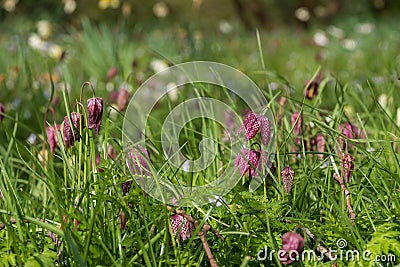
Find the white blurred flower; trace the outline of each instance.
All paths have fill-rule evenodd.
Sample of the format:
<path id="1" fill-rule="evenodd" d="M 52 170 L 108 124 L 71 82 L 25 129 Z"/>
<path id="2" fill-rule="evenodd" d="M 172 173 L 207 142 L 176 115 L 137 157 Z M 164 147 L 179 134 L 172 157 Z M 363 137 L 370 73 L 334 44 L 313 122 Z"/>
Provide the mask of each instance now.
<path id="1" fill-rule="evenodd" d="M 374 24 L 370 23 L 361 23 L 363 24 L 358 24 L 356 29 L 357 31 L 358 32 L 364 34 L 369 34 L 374 30 L 375 26 Z"/>
<path id="2" fill-rule="evenodd" d="M 381 94 L 378 98 L 378 103 L 385 109 L 387 106 L 387 101 L 388 99 L 386 94 Z"/>
<path id="3" fill-rule="evenodd" d="M 39 22 L 38 20 L 36 27 L 37 25 L 37 30 L 40 37 L 44 39 L 48 39 L 51 35 L 52 31 L 52 27 L 49 21 L 45 20 L 40 20 Z"/>
<path id="4" fill-rule="evenodd" d="M 177 85 L 173 82 L 171 82 L 167 84 L 168 96 L 171 101 L 175 102 L 178 98 L 178 90 Z"/>
<path id="5" fill-rule="evenodd" d="M 299 20 L 303 22 L 307 22 L 310 19 L 311 15 L 309 11 L 306 7 L 301 7 L 295 10 L 295 17 Z"/>
<path id="6" fill-rule="evenodd" d="M 329 44 L 329 40 L 327 36 L 326 37 L 326 33 L 322 31 L 319 31 L 314 34 L 313 39 L 316 45 L 323 47 L 327 46 Z"/>
<path id="7" fill-rule="evenodd" d="M 342 29 L 332 25 L 330 26 L 329 26 L 327 30 L 328 32 L 328 33 L 337 38 L 340 39 L 344 38 L 345 33 L 344 32 Z"/>
<path id="8" fill-rule="evenodd" d="M 217 207 L 219 207 L 223 205 L 225 203 L 226 203 L 225 199 L 224 199 L 220 196 L 214 195 L 214 197 L 212 198 L 208 198 L 208 200 L 209 202 Z"/>
<path id="9" fill-rule="evenodd" d="M 357 42 L 353 39 L 344 39 L 342 42 L 342 46 L 346 49 L 351 51 L 355 49 L 357 46 Z"/>
<path id="10" fill-rule="evenodd" d="M 16 6 L 19 1 L 20 0 L 3 0 L 3 6 L 5 10 L 9 12 L 13 12 L 15 10 Z"/>
<path id="11" fill-rule="evenodd" d="M 275 82 L 271 82 L 269 85 L 269 86 L 271 90 L 275 90 L 278 89 L 279 85 L 279 84 Z"/>
<path id="12" fill-rule="evenodd" d="M 63 0 L 64 6 L 64 12 L 69 15 L 70 14 L 71 14 L 76 10 L 77 4 L 75 0 Z"/>
<path id="13" fill-rule="evenodd" d="M 37 136 L 35 134 L 31 133 L 27 139 L 27 142 L 31 144 L 31 145 L 35 144 L 35 143 Z"/>
<path id="14" fill-rule="evenodd" d="M 163 2 L 157 2 L 153 7 L 153 12 L 157 17 L 162 18 L 166 17 L 169 13 L 169 9 L 167 5 Z"/>
<path id="15" fill-rule="evenodd" d="M 182 164 L 181 169 L 185 172 L 189 172 L 190 168 L 190 162 L 191 161 L 187 160 Z"/>
<path id="16" fill-rule="evenodd" d="M 30 47 L 34 49 L 39 50 L 44 46 L 44 42 L 40 37 L 39 35 L 35 34 L 31 34 L 29 38 L 28 39 L 28 43 Z"/>
<path id="17" fill-rule="evenodd" d="M 233 28 L 231 24 L 227 21 L 225 20 L 223 20 L 219 22 L 218 26 L 220 31 L 225 34 L 230 34 L 228 33 L 232 32 Z"/>
<path id="18" fill-rule="evenodd" d="M 398 108 L 397 109 L 397 124 L 399 128 L 400 126 L 400 107 Z"/>
<path id="19" fill-rule="evenodd" d="M 168 68 L 168 66 L 163 60 L 157 59 L 153 59 L 150 64 L 151 67 L 155 73 L 161 72 L 162 71 Z"/>

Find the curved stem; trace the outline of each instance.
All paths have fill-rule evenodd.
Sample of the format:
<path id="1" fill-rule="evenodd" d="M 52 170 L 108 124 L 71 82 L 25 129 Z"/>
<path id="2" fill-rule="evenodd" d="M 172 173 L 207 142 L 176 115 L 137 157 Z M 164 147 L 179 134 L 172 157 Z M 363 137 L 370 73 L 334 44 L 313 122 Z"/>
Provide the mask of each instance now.
<path id="1" fill-rule="evenodd" d="M 85 86 L 86 85 L 90 85 L 90 89 L 91 88 L 93 93 L 93 97 L 95 97 L 95 91 L 91 83 L 92 82 L 84 82 L 81 87 L 80 92 L 80 101 L 78 102 L 82 103 L 82 100 L 83 90 Z"/>

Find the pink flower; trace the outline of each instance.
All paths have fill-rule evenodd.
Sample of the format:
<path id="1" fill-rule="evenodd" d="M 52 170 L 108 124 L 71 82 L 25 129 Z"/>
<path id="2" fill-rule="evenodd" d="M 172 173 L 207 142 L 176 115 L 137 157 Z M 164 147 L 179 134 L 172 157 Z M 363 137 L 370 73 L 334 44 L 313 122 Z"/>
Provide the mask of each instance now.
<path id="1" fill-rule="evenodd" d="M 325 151 L 325 139 L 322 134 L 317 134 L 315 138 L 315 139 L 317 150 L 320 154 L 318 154 L 318 158 L 319 160 L 323 160 L 324 156 L 323 154 Z"/>
<path id="2" fill-rule="evenodd" d="M 101 121 L 102 120 L 103 108 L 103 99 L 99 97 L 95 97 L 87 100 L 88 116 L 88 128 L 90 129 L 95 128 L 96 132 L 99 133 Z"/>
<path id="3" fill-rule="evenodd" d="M 287 166 L 281 171 L 282 181 L 284 186 L 285 192 L 289 194 L 291 191 L 291 190 L 293 183 L 294 177 L 294 173 L 293 169 L 289 166 Z"/>
<path id="4" fill-rule="evenodd" d="M 291 123 L 293 127 L 293 132 L 295 136 L 299 136 L 301 131 L 302 123 L 302 117 L 299 112 L 294 112 L 291 117 Z"/>
<path id="5" fill-rule="evenodd" d="M 129 101 L 130 95 L 127 89 L 121 89 L 118 93 L 117 102 L 119 111 L 123 111 L 126 107 Z"/>
<path id="6" fill-rule="evenodd" d="M 286 232 L 282 237 L 282 248 L 278 253 L 279 258 L 282 264 L 287 265 L 291 264 L 297 257 L 297 256 L 301 256 L 301 252 L 303 251 L 304 247 L 305 244 L 304 239 L 301 235 L 294 232 Z"/>
<path id="7" fill-rule="evenodd" d="M 4 115 L 6 111 L 5 108 L 4 104 L 0 103 L 0 120 L 1 122 L 4 118 Z"/>
<path id="8" fill-rule="evenodd" d="M 365 133 L 362 131 L 360 132 L 358 127 L 349 123 L 350 122 L 347 122 L 340 125 L 339 124 L 338 131 L 350 139 L 365 138 Z"/>
<path id="9" fill-rule="evenodd" d="M 268 118 L 264 116 L 258 115 L 257 114 L 253 112 L 249 112 L 248 116 L 247 116 L 239 130 L 238 134 L 244 131 L 244 138 L 246 141 L 250 140 L 256 136 L 256 134 L 260 131 L 263 146 L 267 146 L 268 145 L 270 138 L 270 123 Z"/>
<path id="10" fill-rule="evenodd" d="M 190 239 L 191 236 L 193 232 L 194 225 L 181 215 L 177 214 L 175 214 L 171 216 L 171 224 L 173 233 L 176 239 L 176 242 L 183 241 Z"/>
<path id="11" fill-rule="evenodd" d="M 119 70 L 115 67 L 112 67 L 112 69 L 111 67 L 107 73 L 107 82 L 109 81 L 117 75 L 118 71 Z"/>
<path id="12" fill-rule="evenodd" d="M 50 126 L 46 128 L 46 133 L 48 142 L 50 147 L 50 150 L 53 154 L 55 149 L 57 147 L 58 147 L 57 132 L 61 130 L 60 129 L 61 125 L 59 124 L 55 125 L 57 126 Z"/>
<path id="13" fill-rule="evenodd" d="M 241 175 L 247 174 L 251 177 L 257 177 L 259 173 L 255 170 L 259 170 L 261 167 L 260 156 L 261 158 L 261 152 L 256 150 L 243 148 L 238 154 L 235 161 L 235 169 L 239 168 Z"/>

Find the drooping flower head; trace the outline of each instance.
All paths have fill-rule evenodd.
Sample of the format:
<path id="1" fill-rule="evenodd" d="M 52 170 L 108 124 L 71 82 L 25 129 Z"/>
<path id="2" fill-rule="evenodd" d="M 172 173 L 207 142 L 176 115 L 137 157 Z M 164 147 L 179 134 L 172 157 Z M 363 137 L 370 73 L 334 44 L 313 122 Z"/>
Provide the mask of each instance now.
<path id="1" fill-rule="evenodd" d="M 80 114 L 76 112 L 72 112 L 71 115 L 71 120 L 73 125 L 70 124 L 70 121 L 68 116 L 64 116 L 64 122 L 63 135 L 64 141 L 66 148 L 67 148 L 74 145 L 74 142 L 78 140 L 79 138 L 79 134 L 81 123 L 81 116 Z"/>
<path id="2" fill-rule="evenodd" d="M 362 131 L 360 132 L 358 127 L 355 125 L 350 124 L 352 123 L 347 122 L 340 125 L 339 124 L 338 131 L 341 133 L 347 137 L 347 138 L 352 139 L 365 138 L 365 133 Z"/>
<path id="3" fill-rule="evenodd" d="M 246 174 L 250 176 L 251 177 L 257 177 L 258 175 L 257 169 L 258 171 L 261 167 L 260 161 L 261 155 L 261 151 L 250 149 L 242 148 L 244 149 L 241 149 L 237 156 L 234 165 L 236 170 L 238 168 L 242 176 Z"/>
<path id="4" fill-rule="evenodd" d="M 90 129 L 95 128 L 96 132 L 99 133 L 101 121 L 102 120 L 103 108 L 103 99 L 99 97 L 94 97 L 87 100 L 88 116 L 88 128 Z"/>
<path id="5" fill-rule="evenodd" d="M 177 214 L 173 214 L 172 216 L 171 214 L 171 224 L 173 233 L 176 239 L 176 242 L 183 241 L 190 239 L 191 236 L 193 232 L 194 228 L 193 224 L 181 215 Z"/>
<path id="6" fill-rule="evenodd" d="M 265 146 L 267 146 L 269 142 L 270 138 L 270 122 L 268 118 L 264 116 L 260 115 L 257 114 L 253 112 L 249 112 L 241 127 L 239 128 L 239 132 L 237 133 L 242 133 L 240 132 L 244 131 L 244 138 L 247 142 L 248 141 L 254 138 L 259 131 L 261 136 L 262 144 Z"/>
<path id="7" fill-rule="evenodd" d="M 6 111 L 5 108 L 4 104 L 0 103 L 0 120 L 1 122 L 4 118 L 4 115 Z"/>
<path id="8" fill-rule="evenodd" d="M 325 139 L 323 135 L 319 133 L 319 134 L 316 135 L 315 140 L 318 153 L 319 151 L 318 158 L 319 160 L 323 160 L 324 156 L 325 155 L 321 154 L 325 152 L 325 143 L 326 145 Z"/>
<path id="9" fill-rule="evenodd" d="M 282 264 L 287 265 L 291 264 L 297 257 L 297 256 L 301 256 L 301 252 L 303 251 L 304 247 L 305 244 L 304 239 L 301 235 L 294 232 L 286 232 L 282 237 L 282 248 L 279 252 L 279 260 L 280 258 Z"/>
<path id="10" fill-rule="evenodd" d="M 50 126 L 46 127 L 46 133 L 48 142 L 50 147 L 50 150 L 53 154 L 55 149 L 57 147 L 58 147 L 57 132 L 61 131 L 60 130 L 61 125 L 59 124 L 58 124 L 54 126 Z"/>
<path id="11" fill-rule="evenodd" d="M 293 183 L 294 177 L 294 173 L 293 169 L 289 166 L 286 166 L 281 172 L 282 181 L 284 186 L 285 192 L 289 194 L 291 191 Z"/>

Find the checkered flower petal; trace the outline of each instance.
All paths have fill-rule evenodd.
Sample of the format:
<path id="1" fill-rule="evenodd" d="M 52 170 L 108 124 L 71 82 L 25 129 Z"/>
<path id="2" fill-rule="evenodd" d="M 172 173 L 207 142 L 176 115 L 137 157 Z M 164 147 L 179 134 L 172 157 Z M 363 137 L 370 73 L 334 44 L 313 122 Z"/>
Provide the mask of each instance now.
<path id="1" fill-rule="evenodd" d="M 270 122 L 268 118 L 261 116 L 259 119 L 259 120 L 261 123 L 261 131 L 260 129 L 262 144 L 265 146 L 267 146 L 270 140 L 271 131 L 270 130 Z"/>
<path id="2" fill-rule="evenodd" d="M 191 236 L 193 232 L 194 225 L 181 215 L 177 214 L 175 214 L 171 216 L 171 224 L 173 233 L 176 239 L 176 242 L 183 241 L 190 239 Z"/>

